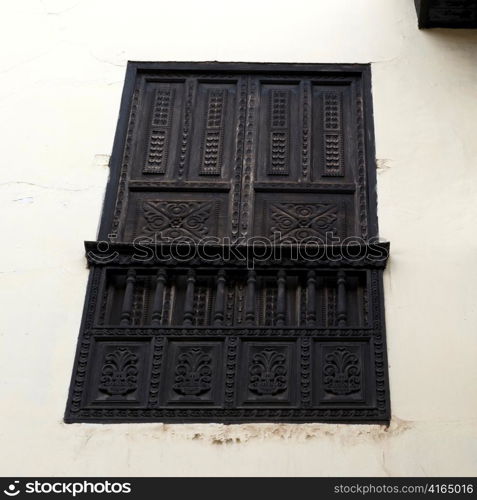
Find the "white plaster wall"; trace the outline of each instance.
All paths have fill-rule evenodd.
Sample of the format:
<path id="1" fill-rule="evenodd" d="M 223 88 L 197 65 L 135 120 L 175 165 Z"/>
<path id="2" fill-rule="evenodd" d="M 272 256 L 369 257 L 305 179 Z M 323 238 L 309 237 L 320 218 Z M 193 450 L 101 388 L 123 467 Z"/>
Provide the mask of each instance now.
<path id="1" fill-rule="evenodd" d="M 412 0 L 322 0 L 268 1 L 246 0 L 164 1 L 24 0 L 3 5 L 0 32 L 0 128 L 1 146 L 0 213 L 2 228 L 0 291 L 0 472 L 5 475 L 475 475 L 477 471 L 477 237 L 474 230 L 477 213 L 477 32 L 444 30 L 418 31 Z M 392 242 L 392 258 L 385 280 L 393 423 L 388 430 L 377 426 L 287 425 L 279 426 L 65 425 L 62 421 L 87 280 L 82 241 L 95 238 L 108 173 L 107 164 L 112 145 L 127 60 L 188 60 L 316 62 L 372 62 L 378 169 L 380 235 Z"/>

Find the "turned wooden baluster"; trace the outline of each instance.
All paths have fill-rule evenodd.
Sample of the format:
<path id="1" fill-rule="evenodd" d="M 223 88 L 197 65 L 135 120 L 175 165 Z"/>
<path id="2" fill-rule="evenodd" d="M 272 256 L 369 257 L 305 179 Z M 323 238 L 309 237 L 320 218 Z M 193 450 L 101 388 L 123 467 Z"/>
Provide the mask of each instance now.
<path id="1" fill-rule="evenodd" d="M 226 275 L 225 270 L 219 270 L 216 283 L 216 294 L 214 312 L 214 316 L 213 320 L 215 325 L 219 326 L 223 324 L 224 319 L 225 297 L 225 289 Z"/>
<path id="2" fill-rule="evenodd" d="M 255 322 L 255 305 L 256 283 L 256 275 L 255 271 L 249 271 L 247 281 L 247 291 L 245 313 L 246 324 L 253 325 Z"/>
<path id="3" fill-rule="evenodd" d="M 337 326 L 346 326 L 347 322 L 347 318 L 346 289 L 346 275 L 344 271 L 339 271 L 337 275 Z"/>
<path id="4" fill-rule="evenodd" d="M 286 272 L 282 270 L 278 272 L 277 278 L 278 288 L 277 295 L 276 318 L 276 326 L 282 326 L 285 324 L 286 302 Z"/>
<path id="5" fill-rule="evenodd" d="M 162 320 L 163 308 L 165 285 L 167 277 L 165 269 L 161 268 L 158 272 L 156 278 L 156 283 L 155 292 L 154 296 L 152 309 L 151 322 L 152 326 L 160 326 Z"/>
<path id="6" fill-rule="evenodd" d="M 183 320 L 183 324 L 188 326 L 193 324 L 194 314 L 194 290 L 196 278 L 195 270 L 189 270 L 187 276 L 187 283 L 185 299 L 184 308 Z"/>
<path id="7" fill-rule="evenodd" d="M 306 315 L 306 321 L 308 326 L 314 326 L 316 323 L 316 275 L 315 271 L 309 271 L 307 275 L 307 292 Z"/>
<path id="8" fill-rule="evenodd" d="M 130 269 L 127 274 L 126 281 L 126 286 L 123 300 L 121 313 L 120 318 L 120 325 L 130 325 L 132 317 L 133 298 L 135 282 L 136 282 L 136 273 L 134 269 Z"/>

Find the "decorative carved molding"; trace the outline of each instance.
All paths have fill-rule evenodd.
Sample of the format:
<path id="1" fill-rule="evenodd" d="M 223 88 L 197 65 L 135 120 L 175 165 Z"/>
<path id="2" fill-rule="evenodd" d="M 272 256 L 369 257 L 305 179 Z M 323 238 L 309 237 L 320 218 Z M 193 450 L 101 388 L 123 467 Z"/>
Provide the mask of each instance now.
<path id="1" fill-rule="evenodd" d="M 202 181 L 153 181 L 131 180 L 129 182 L 129 187 L 130 191 L 141 191 L 154 192 L 158 191 L 167 192 L 173 191 L 190 192 L 228 192 L 231 188 L 230 182 L 221 182 L 217 180 L 212 182 Z"/>
<path id="2" fill-rule="evenodd" d="M 311 83 L 305 80 L 302 84 L 302 120 L 303 118 L 302 127 L 302 147 L 301 156 L 302 166 L 301 177 L 304 182 L 309 181 L 310 176 L 311 154 L 311 134 L 312 120 L 310 111 L 311 107 L 310 99 L 311 93 Z"/>
<path id="3" fill-rule="evenodd" d="M 346 329 L 335 327 L 318 328 L 314 327 L 286 327 L 276 328 L 271 326 L 255 327 L 245 327 L 241 326 L 233 327 L 198 327 L 192 326 L 188 327 L 180 326 L 172 327 L 167 327 L 154 328 L 142 327 L 97 327 L 89 331 L 88 334 L 97 337 L 137 337 L 172 338 L 201 337 L 228 338 L 236 336 L 242 338 L 248 338 L 253 339 L 269 337 L 298 337 L 323 338 L 331 340 L 336 339 L 346 339 L 353 338 L 368 339 L 376 337 L 376 330 L 369 328 L 346 328 Z"/>
<path id="4" fill-rule="evenodd" d="M 225 405 L 228 409 L 234 405 L 235 395 L 235 383 L 236 371 L 237 355 L 238 337 L 232 336 L 227 339 L 228 340 L 227 347 L 226 369 L 225 380 Z"/>
<path id="5" fill-rule="evenodd" d="M 234 164 L 232 176 L 231 205 L 232 205 L 231 222 L 231 236 L 232 242 L 236 242 L 240 235 L 240 224 L 241 208 L 240 201 L 241 201 L 243 165 L 244 159 L 244 148 L 246 133 L 247 135 L 247 147 L 251 148 L 251 141 L 246 123 L 247 109 L 247 80 L 244 79 L 239 82 L 239 88 L 238 109 L 237 113 L 238 117 L 236 131 L 235 141 Z M 250 165 L 250 152 L 247 155 L 247 175 L 250 175 L 251 168 Z"/>
<path id="6" fill-rule="evenodd" d="M 121 214 L 125 204 L 127 193 L 127 181 L 129 174 L 132 150 L 132 145 L 136 124 L 139 102 L 140 93 L 138 88 L 135 88 L 132 99 L 129 119 L 128 122 L 127 131 L 122 158 L 119 180 L 110 234 L 110 239 L 113 240 L 118 237 L 119 227 Z"/>
<path id="7" fill-rule="evenodd" d="M 253 247 L 249 245 L 237 245 L 233 247 L 233 251 L 227 252 L 224 257 L 223 246 L 214 244 L 206 245 L 205 252 L 200 245 L 195 248 L 179 242 L 175 245 L 164 243 L 157 244 L 141 242 L 140 246 L 129 243 L 121 243 L 109 244 L 106 256 L 102 250 L 102 242 L 86 241 L 85 246 L 88 263 L 92 266 L 112 266 L 110 265 L 149 267 L 167 264 L 176 267 L 201 267 L 210 268 L 218 265 L 231 268 L 246 269 L 254 258 Z M 302 269 L 322 267 L 334 269 L 342 267 L 354 268 L 385 269 L 389 255 L 389 242 L 377 242 L 366 244 L 351 243 L 347 245 L 325 245 L 317 246 L 313 253 L 313 259 L 307 260 L 297 260 L 296 256 L 299 246 L 284 243 L 280 245 L 280 251 L 274 251 L 274 247 L 268 246 L 261 247 L 260 252 L 261 258 L 254 261 L 254 267 L 258 269 L 289 268 Z M 268 256 L 265 260 L 262 255 Z"/>
<path id="8" fill-rule="evenodd" d="M 265 192 L 269 191 L 274 192 L 278 191 L 282 193 L 323 193 L 346 194 L 353 194 L 356 190 L 356 185 L 353 183 L 344 183 L 302 182 L 298 183 L 294 182 L 254 182 L 254 190 L 257 192 Z"/>
<path id="9" fill-rule="evenodd" d="M 361 82 L 357 82 L 355 87 L 356 91 L 356 124 L 357 146 L 357 156 L 358 166 L 357 178 L 359 207 L 358 208 L 359 214 L 360 236 L 367 241 L 368 238 L 368 212 L 369 208 L 367 202 L 367 185 L 366 160 L 365 153 L 366 149 L 365 138 L 364 115 L 364 106 L 361 86 Z"/>
<path id="10" fill-rule="evenodd" d="M 311 406 L 312 402 L 312 393 L 311 389 L 312 383 L 311 360 L 311 337 L 303 337 L 301 340 L 301 352 L 300 356 L 301 366 L 301 381 L 300 385 L 301 391 L 301 402 L 303 406 L 307 408 Z"/>
<path id="11" fill-rule="evenodd" d="M 242 173 L 240 223 L 240 236 L 246 238 L 249 236 L 250 214 L 253 201 L 253 190 L 252 177 L 255 169 L 256 157 L 256 143 L 255 139 L 256 131 L 256 123 L 258 116 L 257 102 L 259 101 L 259 95 L 258 91 L 259 85 L 257 80 L 253 78 L 249 78 L 248 101 L 246 117 L 244 153 L 244 163 Z"/>
<path id="12" fill-rule="evenodd" d="M 154 347 L 152 364 L 150 385 L 149 392 L 149 400 L 148 404 L 151 408 L 158 404 L 158 399 L 160 387 L 161 376 L 163 356 L 164 346 L 165 341 L 164 337 L 156 337 L 154 340 Z"/>
<path id="13" fill-rule="evenodd" d="M 180 145 L 179 162 L 177 173 L 177 178 L 181 180 L 184 176 L 186 162 L 189 146 L 189 138 L 191 127 L 191 121 L 193 97 L 195 88 L 195 82 L 192 80 L 186 80 L 186 99 L 183 117 L 182 129 Z"/>
<path id="14" fill-rule="evenodd" d="M 275 408 L 209 409 L 198 408 L 190 409 L 161 408 L 125 409 L 114 408 L 106 409 L 92 409 L 86 408 L 80 410 L 75 416 L 66 418 L 68 423 L 81 422 L 99 423 L 108 422 L 170 422 L 207 422 L 218 421 L 228 423 L 241 423 L 245 420 L 255 422 L 270 422 L 276 421 L 294 423 L 299 422 L 306 423 L 320 421 L 342 423 L 364 422 L 369 423 L 382 423 L 386 421 L 386 414 L 376 408 L 362 409 L 355 409 L 329 408 L 325 409 L 313 408 L 304 410 Z"/>

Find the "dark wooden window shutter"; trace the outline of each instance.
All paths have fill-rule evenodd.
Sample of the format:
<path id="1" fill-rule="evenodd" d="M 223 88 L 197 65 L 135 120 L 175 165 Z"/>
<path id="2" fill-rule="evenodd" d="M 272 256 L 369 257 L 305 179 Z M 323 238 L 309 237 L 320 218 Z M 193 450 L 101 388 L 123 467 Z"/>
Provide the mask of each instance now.
<path id="1" fill-rule="evenodd" d="M 129 63 L 98 242 L 86 242 L 90 277 L 65 419 L 69 422 L 129 422 L 152 421 L 183 422 L 388 422 L 390 417 L 384 321 L 382 277 L 389 246 L 377 240 L 374 154 L 370 70 L 366 65 L 204 63 Z"/>

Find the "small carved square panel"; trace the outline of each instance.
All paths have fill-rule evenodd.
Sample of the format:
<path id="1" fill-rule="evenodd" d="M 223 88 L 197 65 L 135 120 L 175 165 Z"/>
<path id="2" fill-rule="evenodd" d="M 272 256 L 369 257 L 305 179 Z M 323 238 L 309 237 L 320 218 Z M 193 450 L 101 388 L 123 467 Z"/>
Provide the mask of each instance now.
<path id="1" fill-rule="evenodd" d="M 312 376 L 315 383 L 315 399 L 318 404 L 349 403 L 356 403 L 361 404 L 369 402 L 370 390 L 367 380 L 367 372 L 369 368 L 367 344 L 360 342 L 349 343 L 333 342 L 316 342 L 314 356 L 312 364 Z"/>
<path id="2" fill-rule="evenodd" d="M 246 341 L 241 344 L 240 355 L 240 383 L 237 388 L 239 399 L 239 404 L 247 406 L 252 405 L 296 405 L 296 394 L 295 390 L 297 377 L 296 366 L 296 347 L 294 342 L 276 342 Z"/>
<path id="3" fill-rule="evenodd" d="M 187 341 L 173 341 L 167 343 L 165 351 L 165 364 L 164 379 L 162 383 L 162 394 L 160 405 L 207 405 L 220 406 L 223 396 L 223 343 L 210 341 L 195 342 Z"/>
<path id="4" fill-rule="evenodd" d="M 149 382 L 149 376 L 151 365 L 151 339 L 143 339 L 136 341 L 94 339 L 92 349 L 90 367 L 87 377 L 87 404 L 94 406 L 146 406 L 147 392 Z"/>

